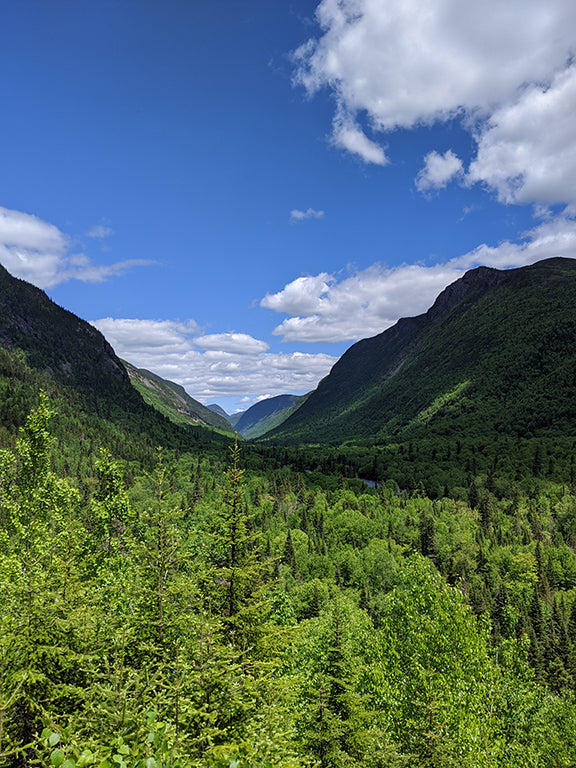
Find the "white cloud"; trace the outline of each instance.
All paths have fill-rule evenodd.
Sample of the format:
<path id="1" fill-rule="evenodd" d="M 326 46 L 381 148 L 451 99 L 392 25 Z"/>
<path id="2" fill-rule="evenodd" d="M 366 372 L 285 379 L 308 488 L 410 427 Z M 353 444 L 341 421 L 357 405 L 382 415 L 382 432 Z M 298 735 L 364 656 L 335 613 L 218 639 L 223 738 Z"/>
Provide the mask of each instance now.
<path id="1" fill-rule="evenodd" d="M 469 181 L 482 181 L 495 188 L 503 202 L 574 202 L 576 194 L 570 180 L 574 178 L 574 67 L 569 66 L 576 52 L 576 4 L 571 0 L 485 0 L 479 4 L 454 0 L 397 0 L 322 0 L 315 13 L 322 32 L 295 51 L 296 79 L 311 95 L 323 87 L 330 91 L 336 102 L 332 141 L 362 157 L 364 161 L 385 165 L 384 150 L 366 136 L 363 126 L 382 133 L 458 118 L 478 143 L 478 156 L 471 169 Z M 444 184 L 431 168 L 418 178 L 424 189 Z"/>
<path id="2" fill-rule="evenodd" d="M 320 379 L 326 375 L 338 358 L 325 354 L 306 354 L 302 353 L 280 354 L 268 352 L 268 345 L 246 334 L 222 334 L 200 335 L 200 328 L 192 321 L 185 322 L 151 320 L 103 318 L 92 322 L 108 339 L 119 356 L 140 368 L 144 368 L 184 386 L 193 397 L 208 402 L 215 398 L 243 395 L 251 400 L 265 392 L 269 396 L 287 393 L 304 393 L 314 388 Z"/>
<path id="3" fill-rule="evenodd" d="M 500 200 L 507 203 L 538 203 L 547 205 L 567 202 L 576 207 L 576 130 L 576 64 L 557 74 L 549 87 L 529 86 L 515 102 L 504 106 L 493 113 L 486 128 L 480 135 L 477 155 L 470 167 L 468 177 L 469 182 L 483 182 L 495 189 Z"/>
<path id="4" fill-rule="evenodd" d="M 430 152 L 425 158 L 425 164 L 423 168 L 419 173 L 416 180 L 416 186 L 419 191 L 424 192 L 431 189 L 440 189 L 444 187 L 455 177 L 462 174 L 463 168 L 462 161 L 449 149 L 443 156 L 435 151 Z"/>
<path id="5" fill-rule="evenodd" d="M 289 314 L 302 314 L 307 315 L 315 313 L 323 301 L 323 297 L 328 293 L 330 285 L 335 279 L 327 273 L 321 273 L 316 276 L 300 277 L 285 286 L 283 290 L 275 294 L 268 294 L 261 300 L 260 305 L 265 308 Z"/>
<path id="6" fill-rule="evenodd" d="M 325 273 L 317 276 L 297 278 L 276 294 L 266 296 L 261 302 L 261 306 L 289 315 L 273 332 L 289 342 L 330 342 L 353 341 L 380 333 L 402 317 L 417 315 L 426 311 L 445 287 L 460 277 L 466 270 L 481 264 L 502 269 L 527 265 L 542 259 L 559 256 L 576 259 L 576 221 L 564 217 L 543 223 L 527 233 L 519 243 L 506 241 L 496 246 L 482 245 L 470 252 L 448 262 L 431 265 L 405 265 L 389 268 L 377 264 L 340 280 Z"/>
<path id="7" fill-rule="evenodd" d="M 35 216 L 17 211 L 0 208 L 0 242 L 6 247 L 16 247 L 32 251 L 38 251 L 59 253 L 65 250 L 68 244 L 68 239 L 53 225 L 43 221 Z"/>
<path id="8" fill-rule="evenodd" d="M 108 317 L 92 322 L 112 344 L 117 354 L 121 357 L 133 362 L 128 354 L 136 355 L 140 361 L 148 355 L 152 361 L 156 359 L 159 350 L 169 361 L 173 356 L 177 357 L 191 350 L 191 344 L 190 337 L 199 332 L 199 326 L 193 321 L 182 322 L 165 320 L 147 320 L 123 318 L 117 319 Z M 138 363 L 138 367 L 148 367 L 143 363 Z"/>
<path id="9" fill-rule="evenodd" d="M 364 162 L 384 166 L 388 164 L 388 160 L 383 149 L 375 142 L 369 139 L 353 118 L 344 110 L 339 110 L 333 122 L 333 131 L 332 140 L 335 146 L 342 148 L 354 155 L 358 155 Z"/>
<path id="10" fill-rule="evenodd" d="M 108 237 L 112 235 L 113 231 L 111 227 L 106 224 L 101 223 L 90 228 L 87 233 L 86 233 L 88 237 L 96 239 L 103 239 Z"/>
<path id="11" fill-rule="evenodd" d="M 440 291 L 461 274 L 461 270 L 443 265 L 438 265 L 432 268 L 416 265 L 404 265 L 393 269 L 376 264 L 340 281 L 324 273 L 317 276 L 297 278 L 276 294 L 265 296 L 260 306 L 291 315 L 275 328 L 273 334 L 283 336 L 284 341 L 313 342 L 336 342 L 354 340 L 377 334 L 394 323 L 400 316 L 417 314 L 426 310 Z"/>
<path id="12" fill-rule="evenodd" d="M 265 394 L 260 395 L 253 399 L 253 403 L 255 404 L 271 398 L 276 396 L 270 393 L 267 393 Z"/>
<path id="13" fill-rule="evenodd" d="M 239 355 L 251 355 L 266 352 L 270 346 L 265 342 L 254 338 L 244 333 L 223 333 L 199 336 L 194 341 L 195 345 L 209 351 L 221 352 Z"/>
<path id="14" fill-rule="evenodd" d="M 299 67 L 295 78 L 311 92 L 327 85 L 334 91 L 341 105 L 352 115 L 365 110 L 375 127 L 387 130 L 445 118 L 466 110 L 486 109 L 514 97 L 518 89 L 528 82 L 546 80 L 558 68 L 563 66 L 575 47 L 576 7 L 571 0 L 553 0 L 545 5 L 539 0 L 485 0 L 481 3 L 463 3 L 459 0 L 432 0 L 423 6 L 421 0 L 323 0 L 315 13 L 324 33 L 319 39 L 309 41 L 295 53 Z"/>
<path id="15" fill-rule="evenodd" d="M 501 269 L 528 265 L 547 258 L 557 257 L 576 258 L 576 221 L 570 218 L 561 217 L 545 222 L 526 233 L 525 237 L 518 243 L 506 241 L 494 247 L 483 244 L 467 254 L 451 261 L 449 265 L 467 269 L 480 264 Z"/>
<path id="16" fill-rule="evenodd" d="M 15 276 L 28 281 L 41 288 L 49 288 L 72 279 L 93 283 L 103 282 L 110 277 L 123 274 L 134 267 L 152 263 L 144 260 L 125 260 L 109 265 L 97 265 L 85 254 L 72 252 L 72 244 L 70 238 L 53 225 L 29 214 L 0 207 L 0 262 Z"/>
<path id="17" fill-rule="evenodd" d="M 290 214 L 290 218 L 292 222 L 296 221 L 300 221 L 310 219 L 319 219 L 324 217 L 325 213 L 323 210 L 317 210 L 310 208 L 304 211 L 296 209 L 293 209 Z"/>

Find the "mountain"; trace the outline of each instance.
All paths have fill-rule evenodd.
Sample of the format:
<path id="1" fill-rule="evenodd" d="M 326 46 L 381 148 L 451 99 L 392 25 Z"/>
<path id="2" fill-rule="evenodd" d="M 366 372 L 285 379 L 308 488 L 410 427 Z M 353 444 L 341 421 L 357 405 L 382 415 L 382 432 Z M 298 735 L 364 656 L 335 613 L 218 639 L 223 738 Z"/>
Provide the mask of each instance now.
<path id="1" fill-rule="evenodd" d="M 218 414 L 228 421 L 229 421 L 229 415 L 220 405 L 216 404 L 210 404 L 206 406 L 206 407 L 210 410 L 217 414 Z"/>
<path id="2" fill-rule="evenodd" d="M 147 403 L 155 408 L 176 424 L 188 424 L 209 426 L 230 433 L 232 429 L 229 421 L 218 413 L 203 405 L 190 396 L 183 387 L 171 381 L 165 379 L 145 369 L 139 369 L 127 362 L 123 361 L 132 382 Z"/>
<path id="3" fill-rule="evenodd" d="M 504 270 L 481 267 L 470 271 L 443 291 L 426 314 L 401 320 L 379 335 L 356 343 L 347 351 L 301 407 L 280 426 L 265 436 L 267 440 L 291 443 L 391 442 L 443 435 L 472 436 L 507 434 L 521 437 L 573 435 L 576 421 L 576 260 L 555 257 L 523 268 Z"/>
<path id="4" fill-rule="evenodd" d="M 259 437 L 280 424 L 288 417 L 298 403 L 302 400 L 300 396 L 285 394 L 260 401 L 243 412 L 235 425 L 237 431 L 248 439 Z"/>
<path id="5" fill-rule="evenodd" d="M 31 367 L 49 372 L 62 382 L 98 395 L 112 398 L 123 395 L 134 404 L 141 400 L 132 388 L 125 368 L 104 336 L 94 327 L 51 301 L 44 292 L 32 285 L 11 275 L 4 267 L 0 265 L 0 346 L 9 349 L 17 348 L 23 350 Z"/>
<path id="6" fill-rule="evenodd" d="M 245 411 L 240 411 L 232 414 L 228 417 L 231 424 L 235 427 L 243 415 Z"/>
<path id="7" fill-rule="evenodd" d="M 182 449 L 192 447 L 195 442 L 222 438 L 211 431 L 175 425 L 148 404 L 132 384 L 125 366 L 101 333 L 87 322 L 57 305 L 41 290 L 23 280 L 14 277 L 0 265 L 0 348 L 5 351 L 0 368 L 0 392 L 2 396 L 2 420 L 18 426 L 22 418 L 25 402 L 29 408 L 34 397 L 33 388 L 40 385 L 59 401 L 59 408 L 82 415 L 82 419 L 99 420 L 100 426 L 96 431 L 112 433 L 117 428 L 121 428 L 127 446 L 136 439 L 151 446 L 165 445 Z"/>

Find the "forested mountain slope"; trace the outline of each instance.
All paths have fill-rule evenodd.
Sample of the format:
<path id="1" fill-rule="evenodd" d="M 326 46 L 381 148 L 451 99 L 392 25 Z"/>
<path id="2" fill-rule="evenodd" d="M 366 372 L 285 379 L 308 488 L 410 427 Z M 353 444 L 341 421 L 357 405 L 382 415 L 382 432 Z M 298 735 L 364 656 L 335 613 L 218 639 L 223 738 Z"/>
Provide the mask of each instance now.
<path id="1" fill-rule="evenodd" d="M 165 415 L 175 423 L 185 424 L 202 425 L 219 429 L 229 433 L 233 432 L 230 422 L 218 413 L 203 405 L 188 394 L 183 387 L 169 380 L 163 378 L 145 369 L 139 369 L 126 361 L 123 361 L 132 383 L 140 393 L 145 401 Z"/>
<path id="2" fill-rule="evenodd" d="M 288 442 L 398 441 L 443 435 L 494 436 L 497 432 L 526 437 L 573 434 L 576 413 L 576 260 L 555 258 L 517 269 L 504 271 L 483 267 L 472 270 L 444 290 L 426 314 L 401 320 L 381 334 L 351 346 L 307 400 L 283 425 L 266 435 L 266 439 Z"/>
<path id="3" fill-rule="evenodd" d="M 25 352 L 30 365 L 35 368 L 48 371 L 64 382 L 91 392 L 107 396 L 117 396 L 121 393 L 135 402 L 141 399 L 131 388 L 126 370 L 103 335 L 93 326 L 55 304 L 43 291 L 28 283 L 12 276 L 0 264 L 0 346 L 10 349 L 19 348 Z"/>
<path id="4" fill-rule="evenodd" d="M 177 426 L 145 402 L 131 382 L 125 367 L 103 335 L 90 324 L 55 304 L 43 291 L 24 281 L 12 276 L 0 265 L 0 347 L 9 353 L 2 357 L 0 387 L 5 394 L 2 407 L 8 423 L 18 423 L 35 399 L 27 382 L 30 377 L 27 367 L 38 372 L 37 379 L 44 381 L 47 388 L 57 392 L 66 409 L 73 404 L 75 411 L 87 414 L 89 418 L 104 419 L 132 433 L 134 440 L 138 434 L 154 445 L 193 446 L 202 427 Z M 24 358 L 19 362 L 18 353 Z M 210 431 L 209 440 L 215 434 Z"/>
<path id="5" fill-rule="evenodd" d="M 208 404 L 206 407 L 215 413 L 218 414 L 230 422 L 230 415 L 218 404 L 214 403 L 212 404 Z"/>

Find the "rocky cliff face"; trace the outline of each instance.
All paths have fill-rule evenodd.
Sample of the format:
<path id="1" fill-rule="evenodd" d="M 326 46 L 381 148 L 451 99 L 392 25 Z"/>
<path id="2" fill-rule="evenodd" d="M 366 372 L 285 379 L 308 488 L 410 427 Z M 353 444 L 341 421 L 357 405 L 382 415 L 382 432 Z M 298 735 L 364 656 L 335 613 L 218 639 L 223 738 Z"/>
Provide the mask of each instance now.
<path id="1" fill-rule="evenodd" d="M 432 306 L 426 313 L 426 317 L 434 322 L 439 321 L 468 297 L 472 295 L 476 298 L 483 293 L 494 288 L 506 280 L 509 273 L 502 270 L 486 267 L 479 267 L 467 272 L 460 278 L 445 288 L 439 295 Z"/>

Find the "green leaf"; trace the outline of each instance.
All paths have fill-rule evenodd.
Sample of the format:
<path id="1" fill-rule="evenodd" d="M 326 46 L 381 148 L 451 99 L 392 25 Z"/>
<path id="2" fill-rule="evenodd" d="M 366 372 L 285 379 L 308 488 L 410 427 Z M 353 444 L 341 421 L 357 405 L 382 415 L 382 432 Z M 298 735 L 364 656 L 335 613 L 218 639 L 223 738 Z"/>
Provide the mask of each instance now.
<path id="1" fill-rule="evenodd" d="M 51 732 L 49 736 L 49 745 L 52 746 L 56 746 L 60 741 L 60 736 L 61 735 L 56 732 Z"/>
<path id="2" fill-rule="evenodd" d="M 69 758 L 63 763 L 62 768 L 76 768 L 76 762 L 73 758 Z"/>
<path id="3" fill-rule="evenodd" d="M 51 764 L 57 768 L 62 765 L 65 759 L 65 752 L 59 748 L 54 750 L 51 754 L 50 759 Z"/>

